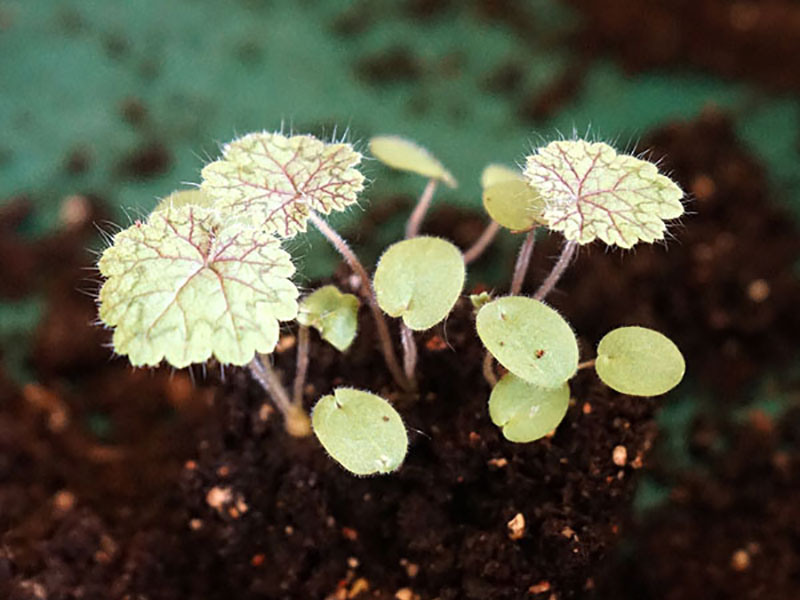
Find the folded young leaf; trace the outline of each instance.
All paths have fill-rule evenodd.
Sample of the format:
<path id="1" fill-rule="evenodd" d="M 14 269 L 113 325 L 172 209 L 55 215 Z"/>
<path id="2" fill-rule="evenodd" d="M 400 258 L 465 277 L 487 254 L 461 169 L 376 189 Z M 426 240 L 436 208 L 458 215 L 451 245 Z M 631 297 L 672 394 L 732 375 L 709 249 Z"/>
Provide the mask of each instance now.
<path id="1" fill-rule="evenodd" d="M 547 389 L 530 384 L 509 372 L 493 388 L 489 402 L 490 416 L 494 424 L 502 428 L 504 437 L 512 442 L 523 443 L 532 442 L 545 436 L 555 429 L 563 419 L 568 409 L 570 392 L 568 383 L 564 383 L 559 388 Z"/>
<path id="2" fill-rule="evenodd" d="M 318 401 L 312 412 L 312 426 L 315 434 L 328 453 L 347 470 L 357 475 L 368 475 L 393 472 L 401 465 L 407 452 L 408 442 L 406 429 L 399 414 L 386 400 L 372 393 L 348 388 L 336 388 L 333 395 L 325 396 Z"/>
<path id="3" fill-rule="evenodd" d="M 520 296 L 507 296 L 492 301 L 482 306 L 476 318 L 477 331 L 483 343 L 492 355 L 509 371 L 531 384 L 548 389 L 559 388 L 576 373 L 578 361 L 578 348 L 575 336 L 568 323 L 554 310 L 538 300 Z"/>
<path id="4" fill-rule="evenodd" d="M 231 216 L 239 216 L 282 237 L 291 237 L 306 230 L 308 217 L 311 211 L 327 214 L 333 211 L 340 211 L 355 203 L 364 185 L 364 177 L 356 167 L 363 157 L 348 143 L 325 143 L 310 135 L 298 135 L 289 137 L 279 133 L 250 133 L 226 145 L 221 159 L 208 164 L 202 171 L 202 190 L 214 198 L 215 206 L 225 211 Z"/>
<path id="5" fill-rule="evenodd" d="M 272 235 L 239 222 L 220 222 L 214 211 L 199 206 L 185 205 L 165 208 L 153 213 L 145 224 L 138 222 L 115 236 L 111 247 L 104 252 L 98 264 L 101 274 L 107 278 L 100 291 L 99 316 L 105 324 L 115 328 L 112 342 L 117 353 L 128 356 L 134 366 L 158 364 L 162 359 L 179 368 L 215 357 L 223 364 L 246 365 L 256 352 L 270 353 L 278 341 L 278 322 L 296 318 L 298 292 L 290 278 L 295 270 L 289 256 Z"/>
<path id="6" fill-rule="evenodd" d="M 429 329 L 444 319 L 452 309 L 462 290 L 465 278 L 465 268 L 463 256 L 458 248 L 448 241 L 436 237 L 421 236 L 393 244 L 388 248 L 379 261 L 374 278 L 374 287 L 378 303 L 383 311 L 393 317 L 401 317 L 410 329 L 418 331 Z"/>
<path id="7" fill-rule="evenodd" d="M 297 319 L 301 325 L 309 326 L 318 330 L 322 338 L 329 342 L 340 351 L 344 352 L 352 343 L 356 336 L 359 301 L 355 295 L 342 293 L 334 285 L 326 285 L 316 290 L 301 301 Z"/>
<path id="8" fill-rule="evenodd" d="M 671 340 L 659 332 L 647 328 L 631 326 L 618 328 L 605 335 L 598 345 L 595 366 L 597 374 L 606 385 L 621 393 L 638 396 L 654 396 L 666 393 L 680 383 L 685 372 L 685 363 L 681 352 Z"/>
<path id="9" fill-rule="evenodd" d="M 426 149 L 403 137 L 391 135 L 373 137 L 369 143 L 370 151 L 373 156 L 388 166 L 393 168 L 418 174 L 430 179 L 435 179 L 441 181 L 452 188 L 457 187 L 457 182 L 451 173 Z"/>
<path id="10" fill-rule="evenodd" d="M 545 203 L 544 219 L 550 229 L 562 232 L 565 238 L 585 245 L 597 238 L 608 244 L 628 248 L 640 241 L 651 243 L 664 237 L 666 229 L 665 219 L 675 219 L 683 214 L 682 191 L 679 186 L 666 176 L 659 174 L 655 164 L 629 155 L 619 154 L 610 146 L 604 143 L 592 143 L 582 140 L 552 142 L 528 157 L 524 174 L 530 185 L 538 190 Z"/>

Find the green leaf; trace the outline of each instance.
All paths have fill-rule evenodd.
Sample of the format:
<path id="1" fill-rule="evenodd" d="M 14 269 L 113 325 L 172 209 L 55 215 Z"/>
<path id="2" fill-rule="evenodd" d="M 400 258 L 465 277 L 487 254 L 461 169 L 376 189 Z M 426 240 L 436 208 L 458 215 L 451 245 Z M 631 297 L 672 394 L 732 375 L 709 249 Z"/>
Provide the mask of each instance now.
<path id="1" fill-rule="evenodd" d="M 385 399 L 371 393 L 348 388 L 336 388 L 333 395 L 325 396 L 318 401 L 312 412 L 312 426 L 315 434 L 328 453 L 347 470 L 357 475 L 368 475 L 392 472 L 400 466 L 407 452 L 408 440 L 405 426 L 399 414 Z"/>
<path id="2" fill-rule="evenodd" d="M 522 173 L 518 170 L 502 164 L 493 163 L 486 166 L 482 172 L 481 177 L 481 186 L 484 190 L 489 187 L 497 183 L 508 181 L 519 180 L 523 180 Z"/>
<path id="3" fill-rule="evenodd" d="M 476 325 L 479 336 L 490 353 L 507 369 L 529 383 L 548 389 L 559 388 L 576 373 L 578 361 L 578 348 L 576 338 L 569 325 L 557 312 L 540 301 L 520 296 L 509 296 L 494 300 L 481 308 L 476 319 Z"/>
<path id="4" fill-rule="evenodd" d="M 229 215 L 242 217 L 283 237 L 289 237 L 306 230 L 308 217 L 311 211 L 328 214 L 332 211 L 340 211 L 355 203 L 363 187 L 364 177 L 356 167 L 363 157 L 347 143 L 328 144 L 310 135 L 285 136 L 281 133 L 250 133 L 226 145 L 221 159 L 207 165 L 202 171 L 202 190 L 214 198 L 216 207 L 226 210 Z"/>
<path id="5" fill-rule="evenodd" d="M 638 396 L 654 396 L 666 393 L 680 383 L 685 372 L 685 361 L 680 351 L 672 341 L 661 333 L 647 328 L 632 326 L 615 329 L 605 335 L 598 345 L 595 367 L 597 374 L 606 385 L 621 393 Z"/>
<path id="6" fill-rule="evenodd" d="M 309 326 L 318 330 L 322 338 L 329 342 L 340 351 L 344 352 L 352 343 L 356 335 L 359 300 L 355 295 L 342 293 L 334 285 L 327 285 L 318 289 L 301 301 L 297 319 L 301 325 Z"/>
<path id="7" fill-rule="evenodd" d="M 657 165 L 630 155 L 619 154 L 606 143 L 592 143 L 582 140 L 552 142 L 528 157 L 524 174 L 529 184 L 538 190 L 545 203 L 544 219 L 550 229 L 562 232 L 566 239 L 585 244 L 597 238 L 608 244 L 629 248 L 639 241 L 651 243 L 664 237 L 666 229 L 665 219 L 675 219 L 683 214 L 682 191 L 676 183 L 658 172 Z"/>
<path id="8" fill-rule="evenodd" d="M 492 219 L 502 226 L 514 231 L 528 231 L 543 220 L 544 202 L 536 190 L 529 185 L 521 178 L 497 182 L 484 189 L 483 194 L 483 200 L 484 208 Z"/>
<path id="9" fill-rule="evenodd" d="M 206 361 L 214 355 L 222 364 L 246 365 L 256 352 L 270 353 L 278 341 L 278 323 L 296 317 L 298 291 L 290 279 L 295 270 L 289 256 L 272 235 L 237 222 L 220 222 L 214 211 L 198 206 L 166 207 L 152 214 L 146 223 L 138 222 L 115 236 L 112 246 L 103 253 L 98 265 L 101 274 L 107 278 L 101 289 L 99 315 L 104 324 L 115 328 L 112 345 L 119 354 L 128 355 L 132 365 L 156 365 L 163 359 L 178 368 Z"/>
<path id="10" fill-rule="evenodd" d="M 532 385 L 508 372 L 493 388 L 489 402 L 489 413 L 494 424 L 502 428 L 504 437 L 512 442 L 523 443 L 532 442 L 545 436 L 555 429 L 563 419 L 568 409 L 570 393 L 568 384 L 564 383 L 559 388 L 547 389 Z"/>
<path id="11" fill-rule="evenodd" d="M 213 204 L 213 199 L 200 189 L 189 189 L 185 190 L 178 190 L 173 192 L 161 200 L 152 212 L 162 211 L 167 208 L 178 208 L 184 206 L 195 206 L 211 208 Z"/>
<path id="12" fill-rule="evenodd" d="M 374 278 L 374 286 L 378 303 L 383 311 L 393 317 L 401 317 L 410 329 L 418 331 L 429 329 L 447 316 L 461 293 L 465 278 L 465 268 L 462 254 L 458 248 L 451 243 L 440 238 L 421 236 L 393 244 L 388 248 L 379 261 Z"/>
<path id="13" fill-rule="evenodd" d="M 418 174 L 430 179 L 437 179 L 452 188 L 457 187 L 457 182 L 450 172 L 426 149 L 403 137 L 391 135 L 373 137 L 369 143 L 370 152 L 380 161 L 393 168 Z"/>
<path id="14" fill-rule="evenodd" d="M 486 291 L 484 291 L 477 294 L 471 294 L 469 297 L 471 303 L 476 312 L 484 305 L 492 301 L 492 294 Z"/>

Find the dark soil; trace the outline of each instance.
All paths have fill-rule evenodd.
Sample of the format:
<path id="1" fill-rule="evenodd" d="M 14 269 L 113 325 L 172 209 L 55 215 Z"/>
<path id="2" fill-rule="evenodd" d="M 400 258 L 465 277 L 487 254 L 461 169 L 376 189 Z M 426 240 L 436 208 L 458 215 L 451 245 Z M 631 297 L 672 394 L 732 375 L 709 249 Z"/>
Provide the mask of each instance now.
<path id="1" fill-rule="evenodd" d="M 507 444 L 488 420 L 480 350 L 466 301 L 462 300 L 444 328 L 420 336 L 422 397 L 417 402 L 396 394 L 378 358 L 369 317 L 364 310 L 357 344 L 343 357 L 314 336 L 307 402 L 341 384 L 370 389 L 393 399 L 409 425 L 412 450 L 400 471 L 389 477 L 353 478 L 334 464 L 314 440 L 290 440 L 261 392 L 239 371 L 228 372 L 223 383 L 213 367 L 193 385 L 187 372 L 135 371 L 99 350 L 107 334 L 90 325 L 94 301 L 74 290 L 87 287 L 84 261 L 65 260 L 87 246 L 89 230 L 29 243 L 15 229 L 20 216 L 7 216 L 0 237 L 21 245 L 50 276 L 30 278 L 29 291 L 47 294 L 48 308 L 30 363 L 40 381 L 20 389 L 0 373 L 0 596 L 17 600 L 325 598 L 517 599 L 528 598 L 786 598 L 790 583 L 797 583 L 800 523 L 797 414 L 769 427 L 731 426 L 724 415 L 698 431 L 695 450 L 706 457 L 709 473 L 689 477 L 677 488 L 672 505 L 635 533 L 642 548 L 622 572 L 611 563 L 621 535 L 631 530 L 631 499 L 657 433 L 653 416 L 659 400 L 634 399 L 609 392 L 587 372 L 575 380 L 569 415 L 553 437 L 528 445 Z M 741 394 L 746 383 L 796 350 L 798 285 L 792 270 L 798 254 L 798 236 L 789 219 L 770 202 L 761 169 L 740 147 L 726 118 L 711 112 L 696 122 L 663 128 L 649 139 L 694 200 L 685 223 L 674 229 L 669 248 L 642 249 L 622 256 L 596 248 L 582 255 L 552 298 L 580 333 L 585 357 L 607 329 L 630 321 L 658 326 L 679 341 L 692 371 L 725 398 Z M 444 213 L 432 216 L 428 228 L 463 243 L 469 237 Z M 275 365 L 288 379 L 294 364 L 293 332 L 285 331 Z M 540 243 L 529 286 L 539 281 L 558 249 L 553 242 Z M 520 539 L 512 539 L 509 524 L 520 513 L 525 523 Z M 716 449 L 715 438 L 739 440 L 728 453 Z M 472 216 L 466 229 L 480 230 Z"/>

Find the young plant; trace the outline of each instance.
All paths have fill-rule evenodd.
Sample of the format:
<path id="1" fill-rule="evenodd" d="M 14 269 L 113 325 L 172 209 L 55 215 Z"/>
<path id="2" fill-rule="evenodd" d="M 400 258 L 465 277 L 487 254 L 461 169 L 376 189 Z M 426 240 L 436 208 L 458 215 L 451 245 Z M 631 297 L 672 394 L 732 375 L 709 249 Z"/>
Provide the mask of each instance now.
<path id="1" fill-rule="evenodd" d="M 339 387 L 317 401 L 310 420 L 304 409 L 304 384 L 309 364 L 309 328 L 316 328 L 323 339 L 345 352 L 357 335 L 358 298 L 328 284 L 299 300 L 291 257 L 281 246 L 282 240 L 304 234 L 309 221 L 333 244 L 360 279 L 361 294 L 372 314 L 385 362 L 398 387 L 413 399 L 417 355 L 413 332 L 429 329 L 446 318 L 462 293 L 466 264 L 481 254 L 501 226 L 525 234 L 508 297 L 493 298 L 488 293 L 472 296 L 478 334 L 488 351 L 483 373 L 494 386 L 489 402 L 489 415 L 511 442 L 529 442 L 552 432 L 567 412 L 570 380 L 580 368 L 594 365 L 601 380 L 620 392 L 638 395 L 662 394 L 681 381 L 685 367 L 678 349 L 663 335 L 637 326 L 613 330 L 598 345 L 597 358 L 580 364 L 576 336 L 562 316 L 542 302 L 569 264 L 578 246 L 596 239 L 627 248 L 639 241 L 662 239 L 666 220 L 681 215 L 681 190 L 651 164 L 631 156 L 619 155 L 607 145 L 578 140 L 555 142 L 529 155 L 524 173 L 491 164 L 482 175 L 484 205 L 493 221 L 466 254 L 444 239 L 417 235 L 438 181 L 454 186 L 456 180 L 429 152 L 410 141 L 390 135 L 371 140 L 372 153 L 391 166 L 425 175 L 430 179 L 407 225 L 406 239 L 389 246 L 379 261 L 373 279 L 341 236 L 321 216 L 353 206 L 363 189 L 364 177 L 357 168 L 362 157 L 349 143 L 326 143 L 309 135 L 251 133 L 224 146 L 221 158 L 204 167 L 200 189 L 178 191 L 165 198 L 146 219 L 117 234 L 97 265 L 106 279 L 100 292 L 100 319 L 114 330 L 113 347 L 138 367 L 166 362 L 177 368 L 214 359 L 224 365 L 246 366 L 284 415 L 287 432 L 300 437 L 314 433 L 331 456 L 349 471 L 361 475 L 392 472 L 403 462 L 409 441 L 400 415 L 385 399 L 365 391 Z M 532 298 L 521 294 L 537 228 L 561 232 L 566 239 L 561 257 Z M 280 322 L 298 319 L 297 369 L 291 398 L 268 356 L 277 345 Z M 401 370 L 384 313 L 400 320 L 404 362 Z M 497 383 L 493 358 L 510 371 Z"/>

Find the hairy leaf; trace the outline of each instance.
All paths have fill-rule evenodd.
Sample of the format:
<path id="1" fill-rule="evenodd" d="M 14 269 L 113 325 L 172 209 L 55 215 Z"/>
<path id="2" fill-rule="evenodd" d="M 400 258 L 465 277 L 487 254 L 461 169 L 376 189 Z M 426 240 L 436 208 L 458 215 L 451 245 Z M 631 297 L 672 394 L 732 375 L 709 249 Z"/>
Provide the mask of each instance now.
<path id="1" fill-rule="evenodd" d="M 290 279 L 294 271 L 289 255 L 282 250 L 277 239 L 259 229 L 236 222 L 221 223 L 210 209 L 188 205 L 168 208 L 154 212 L 146 223 L 137 223 L 116 235 L 112 246 L 103 253 L 98 265 L 101 273 L 107 278 L 100 292 L 100 319 L 114 329 L 113 344 L 119 354 L 128 355 L 132 365 L 156 365 L 163 359 L 178 368 L 206 361 L 214 355 L 222 364 L 244 365 L 250 361 L 256 352 L 267 353 L 273 350 L 278 339 L 278 321 L 292 320 L 297 314 L 297 290 Z"/>
<path id="2" fill-rule="evenodd" d="M 569 403 L 569 387 L 566 382 L 557 388 L 547 389 L 530 384 L 509 372 L 493 388 L 489 402 L 489 413 L 494 424 L 502 428 L 504 437 L 510 441 L 520 443 L 532 442 L 545 436 L 555 429 L 566 415 Z"/>
<path id="3" fill-rule="evenodd" d="M 451 243 L 440 238 L 421 236 L 396 243 L 389 247 L 379 261 L 374 278 L 374 284 L 377 300 L 382 310 L 392 317 L 401 317 L 410 329 L 419 331 L 429 329 L 447 316 L 461 293 L 465 278 L 464 260 L 460 250 Z"/>
<path id="4" fill-rule="evenodd" d="M 552 230 L 560 231 L 569 240 L 585 244 L 598 238 L 607 244 L 629 248 L 639 241 L 651 243 L 664 237 L 666 229 L 665 219 L 675 219 L 683 213 L 682 190 L 669 178 L 658 173 L 657 165 L 630 155 L 619 154 L 607 144 L 576 140 L 552 142 L 528 157 L 524 174 L 529 184 L 538 190 L 545 203 L 544 220 Z"/>
<path id="5" fill-rule="evenodd" d="M 214 198 L 215 206 L 225 210 L 232 216 L 241 216 L 286 238 L 306 230 L 307 219 L 311 211 L 328 214 L 332 211 L 340 211 L 355 203 L 363 187 L 364 177 L 356 167 L 363 157 L 347 143 L 325 143 L 310 135 L 299 135 L 288 137 L 281 133 L 250 133 L 226 145 L 221 159 L 207 165 L 202 171 L 202 189 Z"/>
<path id="6" fill-rule="evenodd" d="M 431 179 L 437 179 L 452 188 L 457 187 L 457 182 L 450 172 L 426 149 L 403 137 L 391 135 L 373 137 L 369 143 L 370 151 L 378 160 L 395 169 L 412 172 Z"/>
<path id="7" fill-rule="evenodd" d="M 313 327 L 319 331 L 321 337 L 343 352 L 351 345 L 356 336 L 359 301 L 355 295 L 342 293 L 334 285 L 327 285 L 318 289 L 301 301 L 297 319 L 300 324 Z"/>
<path id="8" fill-rule="evenodd" d="M 483 343 L 492 355 L 509 371 L 531 384 L 550 389 L 560 387 L 576 373 L 578 361 L 578 348 L 576 338 L 569 325 L 557 312 L 540 301 L 520 296 L 509 296 L 497 299 L 483 306 L 478 313 L 476 320 L 477 331 Z"/>
<path id="9" fill-rule="evenodd" d="M 685 372 L 685 361 L 680 351 L 672 341 L 661 333 L 647 328 L 633 326 L 615 329 L 604 336 L 598 346 L 595 367 L 597 374 L 604 383 L 618 392 L 639 396 L 656 396 L 667 392 L 676 386 L 682 379 Z"/>
<path id="10" fill-rule="evenodd" d="M 312 426 L 315 434 L 328 453 L 347 470 L 357 475 L 367 475 L 392 472 L 400 466 L 407 452 L 408 440 L 405 426 L 399 414 L 386 400 L 372 393 L 348 388 L 336 388 L 333 395 L 325 396 L 318 401 L 312 412 Z"/>
<path id="11" fill-rule="evenodd" d="M 213 199 L 200 189 L 189 189 L 185 190 L 178 190 L 173 192 L 161 200 L 152 212 L 161 211 L 168 208 L 178 208 L 184 206 L 197 206 L 209 208 L 213 206 Z"/>

